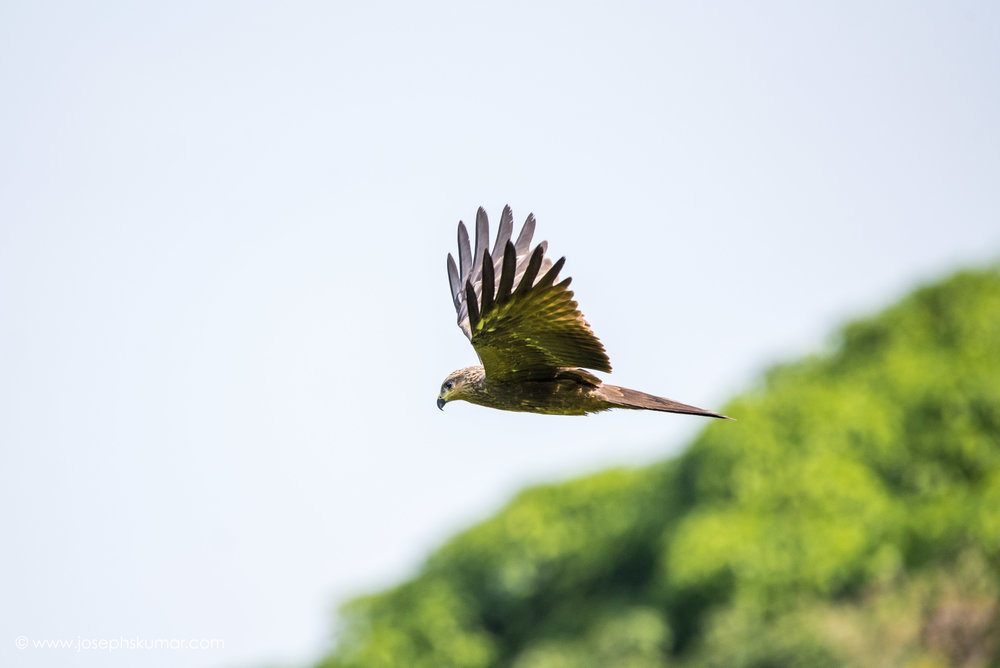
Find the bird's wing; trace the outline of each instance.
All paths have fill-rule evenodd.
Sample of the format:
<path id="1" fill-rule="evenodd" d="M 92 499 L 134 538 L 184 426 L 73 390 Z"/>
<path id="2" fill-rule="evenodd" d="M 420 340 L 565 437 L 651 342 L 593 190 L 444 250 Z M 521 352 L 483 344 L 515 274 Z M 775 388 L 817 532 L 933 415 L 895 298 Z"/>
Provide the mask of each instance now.
<path id="1" fill-rule="evenodd" d="M 487 378 L 505 380 L 525 380 L 551 378 L 562 367 L 582 367 L 602 371 L 611 371 L 609 359 L 602 345 L 580 313 L 569 289 L 571 278 L 555 283 L 566 258 L 554 262 L 545 256 L 547 245 L 544 241 L 529 250 L 536 220 L 530 214 L 516 240 L 511 242 L 513 219 L 509 206 L 504 208 L 496 241 L 491 252 L 488 248 L 489 228 L 486 212 L 481 207 L 477 213 L 475 249 L 471 249 L 469 235 L 462 221 L 458 229 L 459 263 L 449 253 L 447 264 L 450 285 L 460 327 L 472 343 L 485 369 Z"/>

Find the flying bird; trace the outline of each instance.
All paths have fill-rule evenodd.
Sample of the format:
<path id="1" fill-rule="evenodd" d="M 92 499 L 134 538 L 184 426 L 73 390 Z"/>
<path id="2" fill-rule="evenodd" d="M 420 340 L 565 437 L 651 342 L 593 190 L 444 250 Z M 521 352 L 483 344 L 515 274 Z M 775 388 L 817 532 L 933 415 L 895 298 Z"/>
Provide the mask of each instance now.
<path id="1" fill-rule="evenodd" d="M 482 364 L 453 371 L 443 382 L 436 403 L 442 410 L 447 402 L 459 400 L 502 410 L 563 415 L 583 415 L 615 408 L 640 409 L 731 419 L 717 413 L 627 388 L 607 384 L 585 369 L 611 372 L 609 357 L 579 310 L 569 288 L 571 277 L 557 282 L 565 257 L 553 263 L 546 255 L 547 241 L 530 248 L 536 220 L 530 213 L 516 239 L 512 241 L 513 215 L 509 206 L 504 207 L 496 240 L 490 252 L 488 215 L 481 206 L 477 212 L 474 251 L 464 222 L 458 224 L 458 264 L 449 252 L 446 267 L 459 326 L 471 342 Z"/>

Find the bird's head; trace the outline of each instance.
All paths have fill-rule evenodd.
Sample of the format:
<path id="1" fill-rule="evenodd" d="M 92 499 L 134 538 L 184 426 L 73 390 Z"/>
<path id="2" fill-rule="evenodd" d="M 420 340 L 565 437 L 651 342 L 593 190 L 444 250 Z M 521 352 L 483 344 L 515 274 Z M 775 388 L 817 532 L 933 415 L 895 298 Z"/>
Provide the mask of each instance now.
<path id="1" fill-rule="evenodd" d="M 443 381 L 437 400 L 437 405 L 442 411 L 446 402 L 457 400 L 466 400 L 471 393 L 473 383 L 482 379 L 482 367 L 467 367 L 453 372 Z"/>

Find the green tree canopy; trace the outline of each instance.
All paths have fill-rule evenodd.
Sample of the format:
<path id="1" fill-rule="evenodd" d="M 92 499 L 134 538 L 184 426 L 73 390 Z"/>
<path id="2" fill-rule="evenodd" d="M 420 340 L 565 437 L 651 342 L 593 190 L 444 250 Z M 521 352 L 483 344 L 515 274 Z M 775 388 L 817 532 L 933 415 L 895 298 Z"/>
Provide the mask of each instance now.
<path id="1" fill-rule="evenodd" d="M 339 642 L 320 668 L 423 666 L 550 668 L 586 666 L 1000 665 L 1000 270 L 962 272 L 939 284 L 921 289 L 882 313 L 845 326 L 833 351 L 772 369 L 757 387 L 734 400 L 724 410 L 740 422 L 709 424 L 679 458 L 640 469 L 615 469 L 566 483 L 526 489 L 496 516 L 454 537 L 431 556 L 415 578 L 391 590 L 349 602 L 341 611 Z"/>

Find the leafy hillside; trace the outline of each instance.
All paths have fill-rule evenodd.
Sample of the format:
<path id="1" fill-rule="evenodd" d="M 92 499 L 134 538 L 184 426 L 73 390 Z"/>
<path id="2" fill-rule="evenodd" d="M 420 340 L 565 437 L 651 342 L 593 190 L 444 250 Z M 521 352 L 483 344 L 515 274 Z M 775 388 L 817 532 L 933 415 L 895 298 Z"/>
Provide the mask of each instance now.
<path id="1" fill-rule="evenodd" d="M 739 423 L 711 422 L 680 458 L 638 470 L 612 470 L 567 483 L 525 490 L 496 516 L 455 537 L 429 558 L 418 577 L 389 591 L 353 601 L 342 608 L 340 642 L 321 668 L 378 667 L 513 666 L 519 668 L 689 666 L 1000 666 L 1000 269 L 963 273 L 915 293 L 882 314 L 847 325 L 834 352 L 773 369 L 759 386 L 725 408 Z"/>

